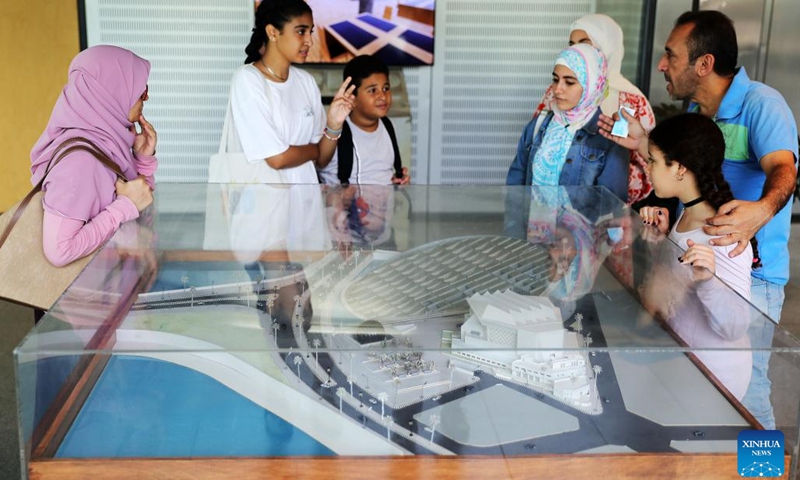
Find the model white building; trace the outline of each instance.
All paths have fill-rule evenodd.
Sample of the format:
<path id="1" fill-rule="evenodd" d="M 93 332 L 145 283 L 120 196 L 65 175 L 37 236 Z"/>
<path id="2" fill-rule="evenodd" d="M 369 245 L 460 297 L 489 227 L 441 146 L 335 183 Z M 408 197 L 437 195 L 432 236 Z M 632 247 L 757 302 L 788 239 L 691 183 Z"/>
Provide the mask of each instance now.
<path id="1" fill-rule="evenodd" d="M 588 408 L 592 406 L 588 374 L 589 359 L 579 351 L 580 343 L 578 334 L 564 329 L 559 309 L 546 297 L 523 296 L 510 291 L 491 293 L 478 293 L 467 299 L 472 311 L 461 328 L 461 336 L 452 340 L 452 355 L 458 360 L 480 367 L 501 378 L 506 378 L 536 388 L 576 407 Z"/>

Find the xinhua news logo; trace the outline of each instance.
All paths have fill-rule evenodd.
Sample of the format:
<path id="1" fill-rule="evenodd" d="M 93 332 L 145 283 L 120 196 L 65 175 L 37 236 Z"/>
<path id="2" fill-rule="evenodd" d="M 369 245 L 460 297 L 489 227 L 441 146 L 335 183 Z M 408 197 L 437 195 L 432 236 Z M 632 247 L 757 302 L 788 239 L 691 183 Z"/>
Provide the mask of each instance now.
<path id="1" fill-rule="evenodd" d="M 741 477 L 781 477 L 784 472 L 784 434 L 777 430 L 744 430 L 739 433 L 737 443 L 738 472 Z"/>

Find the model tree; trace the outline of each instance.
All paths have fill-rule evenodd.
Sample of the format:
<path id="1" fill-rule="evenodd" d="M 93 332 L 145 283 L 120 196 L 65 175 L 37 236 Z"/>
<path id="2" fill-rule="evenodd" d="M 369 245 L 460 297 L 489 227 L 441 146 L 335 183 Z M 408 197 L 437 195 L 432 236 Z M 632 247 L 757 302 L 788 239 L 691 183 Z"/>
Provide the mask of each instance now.
<path id="1" fill-rule="evenodd" d="M 392 417 L 390 416 L 384 416 L 382 420 L 387 429 L 387 439 L 388 441 L 392 440 L 390 438 L 391 428 L 394 422 Z"/>
<path id="2" fill-rule="evenodd" d="M 273 320 L 271 326 L 271 328 L 273 332 L 273 336 L 275 337 L 277 343 L 277 332 L 280 328 L 280 326 L 277 322 Z"/>
<path id="3" fill-rule="evenodd" d="M 378 400 L 382 401 L 381 402 L 381 417 L 383 417 L 385 413 L 385 411 L 384 407 L 385 403 L 388 399 L 388 394 L 385 392 L 379 392 L 377 396 Z"/>
<path id="4" fill-rule="evenodd" d="M 312 342 L 313 347 L 314 345 L 315 351 L 315 358 L 317 366 L 318 368 L 319 366 L 318 353 L 318 349 L 321 345 L 321 340 L 318 338 L 314 338 Z"/>
<path id="5" fill-rule="evenodd" d="M 301 365 L 303 361 L 300 355 L 296 353 L 293 359 L 294 364 L 297 366 L 297 372 L 298 378 L 301 378 L 300 373 L 300 365 Z"/>
<path id="6" fill-rule="evenodd" d="M 343 397 L 346 395 L 347 391 L 342 387 L 338 387 L 336 391 L 336 394 L 339 399 L 340 413 L 342 413 L 343 407 Z"/>
<path id="7" fill-rule="evenodd" d="M 429 422 L 431 427 L 431 438 L 430 440 L 432 444 L 433 442 L 436 427 L 440 424 L 440 416 L 435 414 L 431 414 L 429 418 Z"/>
<path id="8" fill-rule="evenodd" d="M 597 383 L 599 374 L 602 373 L 603 369 L 600 365 L 593 365 L 592 369 L 594 373 L 594 380 L 596 396 L 599 398 L 599 391 L 597 387 Z"/>

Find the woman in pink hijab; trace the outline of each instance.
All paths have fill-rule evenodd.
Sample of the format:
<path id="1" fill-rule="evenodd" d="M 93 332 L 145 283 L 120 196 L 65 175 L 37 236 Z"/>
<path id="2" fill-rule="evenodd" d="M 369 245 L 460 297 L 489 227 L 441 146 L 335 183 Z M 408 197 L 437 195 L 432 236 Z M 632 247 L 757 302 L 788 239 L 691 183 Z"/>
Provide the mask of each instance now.
<path id="1" fill-rule="evenodd" d="M 42 188 L 44 192 L 43 249 L 48 260 L 56 266 L 63 266 L 91 253 L 109 239 L 122 223 L 135 219 L 153 201 L 154 175 L 157 165 L 155 154 L 157 135 L 155 130 L 142 114 L 143 103 L 148 100 L 147 82 L 150 69 L 149 62 L 122 48 L 103 45 L 89 48 L 76 56 L 70 64 L 67 84 L 58 98 L 47 126 L 31 152 L 31 181 L 35 185 L 43 178 L 54 152 L 64 141 L 79 137 L 89 140 L 118 165 L 127 181 L 118 178 L 116 174 L 87 151 L 78 150 L 65 156 L 47 175 Z M 136 132 L 135 123 L 139 123 L 141 133 Z"/>

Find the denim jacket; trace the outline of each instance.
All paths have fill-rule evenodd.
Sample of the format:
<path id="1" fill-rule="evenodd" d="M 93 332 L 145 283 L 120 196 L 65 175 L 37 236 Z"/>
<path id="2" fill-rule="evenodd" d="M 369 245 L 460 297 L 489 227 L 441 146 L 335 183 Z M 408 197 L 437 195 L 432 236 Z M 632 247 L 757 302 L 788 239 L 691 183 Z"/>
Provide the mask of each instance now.
<path id="1" fill-rule="evenodd" d="M 559 178 L 559 186 L 586 186 L 599 185 L 607 188 L 623 201 L 627 202 L 629 151 L 600 135 L 597 124 L 601 112 L 599 108 L 595 114 L 575 135 Z M 533 135 L 538 115 L 527 124 L 519 141 L 515 158 L 508 172 L 506 185 L 532 185 L 532 163 L 535 155 L 541 145 L 544 133 L 553 117 L 553 113 L 549 111 L 535 137 Z"/>

